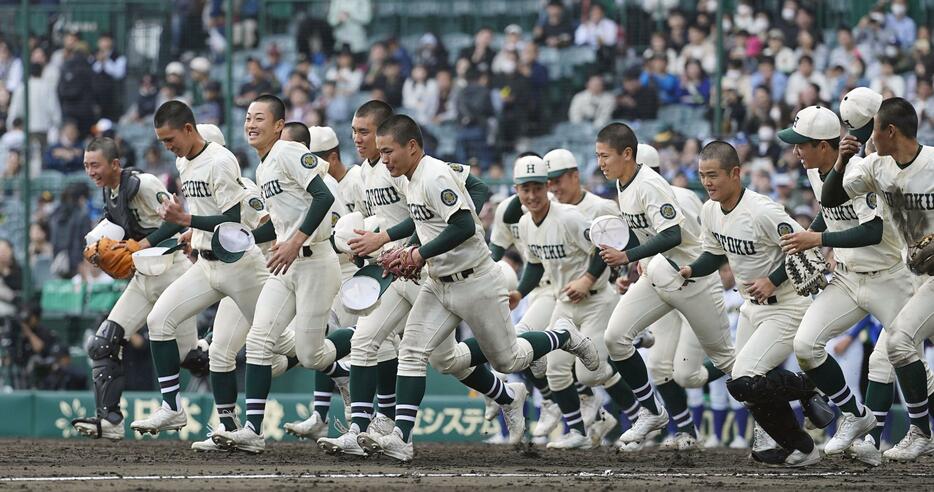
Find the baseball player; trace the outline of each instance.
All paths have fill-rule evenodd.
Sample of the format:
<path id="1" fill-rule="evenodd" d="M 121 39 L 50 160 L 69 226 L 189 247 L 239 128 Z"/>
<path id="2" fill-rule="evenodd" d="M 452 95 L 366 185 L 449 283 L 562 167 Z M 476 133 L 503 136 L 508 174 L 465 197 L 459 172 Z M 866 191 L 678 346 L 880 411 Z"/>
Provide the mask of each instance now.
<path id="1" fill-rule="evenodd" d="M 813 464 L 820 460 L 820 453 L 810 436 L 799 425 L 788 400 L 806 398 L 810 393 L 800 378 L 780 367 L 791 352 L 796 329 L 811 300 L 797 294 L 785 275 L 784 256 L 779 241 L 783 235 L 803 230 L 778 204 L 766 197 L 743 187 L 740 178 L 740 162 L 734 148 L 726 142 L 714 141 L 705 146 L 700 155 L 699 176 L 711 199 L 702 208 L 703 254 L 680 271 L 685 278 L 697 278 L 715 273 L 723 263 L 729 261 L 741 293 L 747 300 L 742 307 L 736 340 L 737 350 L 731 378 L 727 382 L 728 391 L 739 401 L 745 403 L 759 425 L 782 446 L 777 460 L 754 449 L 753 456 L 757 460 L 797 467 Z"/>
<path id="2" fill-rule="evenodd" d="M 281 239 L 271 249 L 272 255 L 267 263 L 271 274 L 258 298 L 255 316 L 247 338 L 246 404 L 247 423 L 242 429 L 217 431 L 211 436 L 217 445 L 257 453 L 265 450 L 265 440 L 262 434 L 262 422 L 271 380 L 271 365 L 275 341 L 295 318 L 296 355 L 303 367 L 335 374 L 338 359 L 349 353 L 352 330 L 340 328 L 325 336 L 330 306 L 339 288 L 340 269 L 337 257 L 330 243 L 331 227 L 329 216 L 334 197 L 322 178 L 326 171 L 326 164 L 299 143 L 279 140 L 284 125 L 285 107 L 281 100 L 272 95 L 261 95 L 249 105 L 244 125 L 248 143 L 260 154 L 261 163 L 257 169 L 257 178 L 271 218 L 265 232 Z M 256 236 L 264 237 L 261 227 Z"/>
<path id="3" fill-rule="evenodd" d="M 94 417 L 73 420 L 72 424 L 79 433 L 95 438 L 122 439 L 125 434 L 122 412 L 118 406 L 126 383 L 121 355 L 125 342 L 141 328 L 153 305 L 164 290 L 190 267 L 190 263 L 181 251 L 174 253 L 172 266 L 162 275 L 152 276 L 135 273 L 108 316 L 88 343 L 88 354 L 92 362 L 96 413 Z M 154 240 L 151 236 L 162 223 L 158 210 L 162 201 L 168 198 L 168 192 L 160 180 L 153 175 L 121 168 L 116 141 L 106 137 L 92 140 L 85 149 L 84 164 L 86 173 L 103 192 L 104 219 L 121 227 L 129 244 L 137 242 L 140 249 L 149 246 Z M 181 365 L 195 371 L 207 369 L 206 347 L 197 347 L 197 327 L 194 318 L 187 318 L 179 323 L 177 357 L 182 360 Z"/>
<path id="4" fill-rule="evenodd" d="M 731 371 L 734 357 L 720 281 L 715 270 L 675 292 L 656 290 L 652 283 L 645 280 L 635 282 L 621 298 L 610 319 L 605 338 L 612 363 L 633 390 L 642 407 L 634 425 L 620 437 L 620 445 L 643 442 L 649 433 L 665 428 L 669 414 L 657 402 L 657 397 L 649 382 L 646 366 L 633 344 L 634 338 L 669 311 L 676 309 L 686 317 L 705 352 L 719 370 L 707 377 L 711 379 Z M 607 246 L 600 252 L 609 266 L 621 266 L 662 253 L 673 262 L 683 265 L 700 254 L 700 241 L 695 224 L 685 220 L 685 216 L 670 185 L 649 167 L 637 164 L 637 141 L 631 129 L 623 123 L 611 123 L 598 132 L 595 148 L 600 167 L 606 177 L 617 182 L 619 208 L 630 229 L 630 241 L 623 252 Z M 665 401 L 682 403 L 676 408 L 686 436 L 693 430 L 687 410 L 686 397 L 670 396 Z M 658 387 L 661 394 L 682 395 L 684 390 L 673 381 Z M 643 268 L 647 267 L 647 260 L 642 262 Z"/>
<path id="5" fill-rule="evenodd" d="M 505 385 L 482 364 L 489 361 L 495 370 L 506 373 L 522 371 L 538 357 L 560 348 L 573 353 L 582 359 L 589 371 L 599 368 L 599 356 L 592 342 L 581 336 L 569 322 L 561 323 L 557 330 L 524 333 L 517 339 L 509 314 L 508 298 L 500 270 L 491 260 L 475 208 L 471 203 L 465 185 L 455 174 L 463 171 L 426 155 L 423 150 L 421 132 L 417 124 L 408 116 L 394 115 L 381 124 L 377 132 L 377 144 L 386 167 L 394 177 L 405 176 L 408 180 L 405 196 L 422 246 L 409 248 L 400 258 L 404 264 L 403 270 L 420 267 L 428 262 L 428 274 L 408 319 L 400 346 L 396 427 L 391 434 L 374 438 L 363 432 L 357 437 L 362 448 L 408 462 L 414 457 L 411 433 L 425 388 L 425 371 L 429 356 L 440 372 L 458 375 L 462 381 L 472 381 L 474 386 L 487 387 L 486 394 L 520 414 L 527 393 L 523 385 Z M 470 326 L 477 337 L 455 345 L 451 335 L 461 319 Z M 397 266 L 391 262 L 390 271 Z"/>
<path id="6" fill-rule="evenodd" d="M 847 169 L 849 160 L 860 148 L 854 136 L 845 136 L 840 142 L 840 156 L 825 180 L 821 195 L 822 207 L 838 207 L 863 195 L 875 194 L 883 199 L 885 219 L 891 221 L 905 245 L 909 245 L 909 266 L 913 267 L 912 259 L 919 240 L 934 230 L 934 179 L 934 148 L 920 145 L 916 139 L 918 120 L 911 104 L 903 98 L 890 98 L 882 102 L 874 119 L 872 137 L 876 152 L 867 156 L 854 170 Z M 928 414 L 930 402 L 925 366 L 918 350 L 919 344 L 934 334 L 934 281 L 927 275 L 931 272 L 914 266 L 923 282 L 886 328 L 887 334 L 885 346 L 902 390 L 910 421 L 909 431 L 903 440 L 883 454 L 887 459 L 913 461 L 928 449 L 931 441 Z"/>

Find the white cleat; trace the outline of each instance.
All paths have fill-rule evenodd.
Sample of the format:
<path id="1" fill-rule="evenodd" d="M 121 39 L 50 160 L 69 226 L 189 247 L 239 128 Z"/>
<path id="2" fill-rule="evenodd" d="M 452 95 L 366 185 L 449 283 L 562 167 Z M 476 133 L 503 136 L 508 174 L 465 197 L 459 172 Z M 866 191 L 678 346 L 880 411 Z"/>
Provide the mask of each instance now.
<path id="1" fill-rule="evenodd" d="M 714 434 L 710 434 L 704 439 L 703 444 L 703 448 L 708 449 L 712 449 L 721 447 L 721 443 L 719 438 Z"/>
<path id="2" fill-rule="evenodd" d="M 754 437 L 751 449 L 753 452 L 760 453 L 768 450 L 780 448 L 779 446 L 769 434 L 756 423 L 754 426 Z"/>
<path id="3" fill-rule="evenodd" d="M 372 435 L 390 435 L 395 427 L 394 421 L 382 413 L 376 413 L 366 430 Z"/>
<path id="4" fill-rule="evenodd" d="M 664 407 L 660 405 L 656 402 L 659 414 L 654 414 L 644 407 L 640 408 L 636 422 L 624 433 L 620 437 L 621 441 L 627 443 L 640 441 L 644 441 L 650 432 L 663 430 L 666 427 L 669 419 L 667 412 Z"/>
<path id="5" fill-rule="evenodd" d="M 728 447 L 731 449 L 749 449 L 749 444 L 743 436 L 736 434 L 730 442 Z"/>
<path id="6" fill-rule="evenodd" d="M 258 454 L 265 451 L 265 441 L 264 437 L 255 433 L 251 427 L 244 427 L 234 431 L 218 430 L 213 433 L 212 438 L 213 442 L 223 449 L 232 450 L 239 450 L 254 454 Z"/>
<path id="7" fill-rule="evenodd" d="M 832 438 L 824 445 L 824 453 L 828 455 L 841 454 L 855 442 L 870 432 L 876 427 L 877 421 L 873 413 L 864 408 L 864 416 L 858 416 L 848 413 L 843 413 L 836 432 Z"/>
<path id="8" fill-rule="evenodd" d="M 349 386 L 349 376 L 345 376 L 343 377 L 337 377 L 331 378 L 340 394 L 343 402 L 345 421 L 345 423 L 349 426 L 351 422 L 351 405 L 352 401 Z"/>
<path id="9" fill-rule="evenodd" d="M 928 450 L 931 439 L 923 433 L 919 427 L 911 425 L 908 432 L 902 440 L 892 448 L 882 454 L 887 459 L 895 461 L 913 461 Z"/>
<path id="10" fill-rule="evenodd" d="M 604 437 L 617 425 L 617 420 L 613 415 L 601 408 L 600 413 L 602 419 L 594 421 L 592 425 L 588 429 L 588 435 L 591 439 L 593 447 L 599 447 L 602 445 Z"/>
<path id="11" fill-rule="evenodd" d="M 72 425 L 79 434 L 95 439 L 103 438 L 115 441 L 124 439 L 125 435 L 124 421 L 122 419 L 119 423 L 115 424 L 106 419 L 99 419 L 95 417 L 94 418 L 76 419 L 72 420 Z"/>
<path id="12" fill-rule="evenodd" d="M 367 454 L 358 442 L 358 434 L 356 425 L 352 424 L 349 430 L 336 438 L 321 438 L 317 440 L 317 445 L 328 454 L 343 454 L 357 456 L 366 456 Z"/>
<path id="13" fill-rule="evenodd" d="M 547 444 L 546 447 L 550 449 L 591 449 L 593 446 L 593 442 L 589 437 L 582 434 L 577 429 L 572 429 L 560 438 Z"/>
<path id="14" fill-rule="evenodd" d="M 579 395 L 581 415 L 585 428 L 589 428 L 594 422 L 598 413 L 601 409 L 601 402 L 598 396 L 596 395 Z"/>
<path id="15" fill-rule="evenodd" d="M 806 454 L 798 450 L 793 451 L 785 460 L 785 466 L 790 467 L 803 467 L 818 463 L 821 459 L 820 451 L 815 444 L 813 447 L 811 452 Z"/>
<path id="16" fill-rule="evenodd" d="M 646 448 L 653 447 L 655 443 L 654 439 L 660 433 L 657 431 L 652 431 L 647 435 L 645 439 L 640 441 L 626 442 L 622 441 L 622 436 L 614 443 L 617 453 L 632 453 L 640 451 Z"/>
<path id="17" fill-rule="evenodd" d="M 874 467 L 880 465 L 882 461 L 882 452 L 875 447 L 875 441 L 871 435 L 867 435 L 862 439 L 856 439 L 846 451 L 847 456 Z"/>
<path id="18" fill-rule="evenodd" d="M 488 421 L 492 421 L 496 419 L 500 412 L 500 408 L 498 404 L 492 399 L 484 395 L 484 419 Z"/>
<path id="19" fill-rule="evenodd" d="M 411 462 L 414 457 L 414 448 L 412 442 L 406 443 L 403 439 L 401 430 L 396 427 L 390 435 L 376 437 L 375 439 L 367 433 L 360 433 L 358 436 L 358 443 L 362 449 L 371 454 L 381 453 L 406 463 Z"/>
<path id="20" fill-rule="evenodd" d="M 549 435 L 561 422 L 562 414 L 557 404 L 550 400 L 543 400 L 538 420 L 534 427 L 532 434 L 533 437 L 541 437 Z"/>
<path id="21" fill-rule="evenodd" d="M 505 405 L 500 404 L 509 434 L 508 444 L 518 444 L 523 438 L 525 433 L 526 423 L 524 412 L 525 401 L 528 395 L 528 391 L 523 383 L 519 382 L 515 382 L 505 384 L 508 388 L 512 389 L 514 398 L 512 403 Z"/>
<path id="22" fill-rule="evenodd" d="M 312 410 L 312 415 L 304 421 L 292 422 L 284 424 L 284 428 L 288 433 L 296 436 L 302 439 L 311 439 L 315 441 L 328 435 L 328 423 L 325 421 L 321 421 L 319 414 Z"/>
<path id="23" fill-rule="evenodd" d="M 596 371 L 599 367 L 601 360 L 600 356 L 592 340 L 588 337 L 584 337 L 574 325 L 569 321 L 565 319 L 561 319 L 556 321 L 554 329 L 557 331 L 564 330 L 568 332 L 570 336 L 569 340 L 565 342 L 561 349 L 576 356 L 589 371 Z"/>
<path id="24" fill-rule="evenodd" d="M 154 435 L 160 432 L 172 430 L 177 431 L 181 429 L 187 425 L 187 415 L 182 407 L 177 411 L 170 410 L 167 405 L 163 404 L 146 419 L 137 420 L 131 423 L 130 427 L 141 434 L 149 433 Z"/>
<path id="25" fill-rule="evenodd" d="M 196 441 L 191 444 L 191 449 L 195 451 L 204 452 L 229 451 L 231 449 L 226 449 L 219 446 L 213 441 L 214 430 L 209 427 L 209 429 L 205 440 L 201 441 Z M 221 424 L 218 430 L 224 430 L 225 428 L 223 424 Z M 234 430 L 238 429 L 240 425 L 238 425 Z"/>
<path id="26" fill-rule="evenodd" d="M 660 450 L 675 451 L 681 451 L 700 450 L 700 446 L 696 437 L 686 432 L 678 432 L 673 435 L 665 439 L 659 447 Z"/>

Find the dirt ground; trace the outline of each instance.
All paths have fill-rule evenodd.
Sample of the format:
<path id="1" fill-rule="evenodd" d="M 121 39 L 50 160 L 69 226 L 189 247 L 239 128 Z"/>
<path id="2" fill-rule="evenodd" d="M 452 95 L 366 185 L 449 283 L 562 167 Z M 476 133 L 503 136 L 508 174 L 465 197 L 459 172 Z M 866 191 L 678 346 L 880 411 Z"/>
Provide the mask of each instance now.
<path id="1" fill-rule="evenodd" d="M 308 488 L 352 490 L 399 489 L 415 486 L 465 490 L 480 487 L 500 490 L 539 487 L 593 487 L 599 490 L 660 487 L 679 489 L 789 489 L 808 490 L 821 487 L 872 488 L 897 486 L 906 489 L 934 486 L 934 458 L 928 457 L 914 464 L 887 464 L 872 470 L 845 458 L 824 459 L 820 464 L 801 470 L 768 468 L 752 463 L 744 451 L 723 449 L 689 453 L 654 451 L 619 456 L 610 449 L 562 452 L 540 448 L 518 450 L 512 447 L 476 444 L 417 444 L 415 462 L 404 466 L 387 457 L 356 458 L 327 456 L 310 443 L 271 443 L 263 455 L 253 456 L 241 453 L 196 453 L 189 450 L 189 443 L 174 441 L 133 441 L 113 443 L 104 441 L 0 439 L 0 489 L 33 490 L 223 490 L 304 489 Z"/>

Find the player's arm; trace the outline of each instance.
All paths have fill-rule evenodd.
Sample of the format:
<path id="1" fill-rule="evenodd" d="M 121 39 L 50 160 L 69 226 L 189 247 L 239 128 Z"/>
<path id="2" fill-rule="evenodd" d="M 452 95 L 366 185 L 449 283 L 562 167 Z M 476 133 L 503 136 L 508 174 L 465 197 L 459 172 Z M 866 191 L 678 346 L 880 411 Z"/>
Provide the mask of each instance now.
<path id="1" fill-rule="evenodd" d="M 452 250 L 456 247 L 472 237 L 476 230 L 476 226 L 470 211 L 462 209 L 455 212 L 447 221 L 447 227 L 435 238 L 419 247 L 417 251 L 423 260 L 438 256 Z"/>
<path id="2" fill-rule="evenodd" d="M 656 235 L 641 244 L 629 245 L 621 252 L 607 248 L 603 248 L 604 258 L 610 266 L 620 266 L 667 251 L 680 245 L 682 240 L 682 233 L 680 225 L 685 217 L 683 210 L 679 206 L 671 186 L 666 183 L 647 182 L 644 186 L 636 190 L 643 210 L 651 228 L 656 231 Z"/>
<path id="3" fill-rule="evenodd" d="M 268 220 L 258 227 L 252 231 L 256 245 L 275 240 L 277 237 L 273 224 L 271 220 Z"/>
<path id="4" fill-rule="evenodd" d="M 491 252 L 491 257 L 494 261 L 498 261 L 502 259 L 505 253 L 506 249 L 492 242 L 488 245 Z"/>
<path id="5" fill-rule="evenodd" d="M 465 182 L 465 187 L 473 203 L 475 212 L 479 214 L 485 204 L 493 194 L 487 184 L 480 179 L 472 175 L 468 175 Z"/>
<path id="6" fill-rule="evenodd" d="M 728 260 L 725 254 L 716 254 L 705 250 L 696 260 L 681 269 L 682 276 L 686 278 L 695 278 L 710 275 L 719 270 L 720 267 L 725 264 Z"/>
<path id="7" fill-rule="evenodd" d="M 515 195 L 507 200 L 511 200 L 504 212 L 503 217 L 503 222 L 506 224 L 514 224 L 519 222 L 519 220 L 523 214 L 521 203 L 517 195 Z"/>
<path id="8" fill-rule="evenodd" d="M 822 205 L 826 207 L 834 207 L 842 205 L 851 198 L 844 186 L 844 176 L 847 164 L 850 160 L 859 150 L 859 144 L 855 137 L 848 135 L 840 140 L 838 158 L 833 168 L 825 178 L 820 199 Z"/>
<path id="9" fill-rule="evenodd" d="M 208 216 L 194 215 L 187 213 L 179 203 L 173 199 L 163 203 L 163 224 L 140 243 L 141 247 L 146 247 L 157 244 L 188 227 L 205 231 L 212 232 L 217 225 L 226 222 L 239 222 L 241 217 L 240 203 L 238 202 L 221 214 Z"/>
<path id="10" fill-rule="evenodd" d="M 509 305 L 510 309 L 514 309 L 518 304 L 521 299 L 525 297 L 540 284 L 545 272 L 544 265 L 537 256 L 532 253 L 526 245 L 524 253 L 526 261 L 523 271 L 516 290 L 509 293 Z"/>
<path id="11" fill-rule="evenodd" d="M 680 225 L 674 225 L 656 234 L 643 244 L 640 243 L 634 233 L 630 230 L 630 240 L 622 252 L 613 248 L 601 248 L 600 254 L 608 266 L 620 266 L 662 253 L 680 245 L 682 240 Z"/>

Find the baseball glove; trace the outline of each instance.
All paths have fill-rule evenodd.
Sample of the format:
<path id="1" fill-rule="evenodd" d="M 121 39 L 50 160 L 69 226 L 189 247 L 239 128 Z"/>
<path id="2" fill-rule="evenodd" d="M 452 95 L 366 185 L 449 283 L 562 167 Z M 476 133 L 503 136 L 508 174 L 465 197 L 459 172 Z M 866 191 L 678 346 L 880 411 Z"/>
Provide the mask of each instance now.
<path id="1" fill-rule="evenodd" d="M 909 248 L 908 265 L 910 270 L 917 275 L 930 275 L 934 274 L 934 233 L 924 236 Z"/>
<path id="2" fill-rule="evenodd" d="M 93 264 L 115 279 L 125 279 L 131 277 L 135 271 L 131 254 L 141 249 L 138 243 L 134 240 L 116 241 L 107 237 L 103 237 L 96 242 L 86 247 L 84 251 L 84 256 L 87 261 Z"/>
<path id="3" fill-rule="evenodd" d="M 814 248 L 786 256 L 785 261 L 785 267 L 788 277 L 792 282 L 794 288 L 799 295 L 804 296 L 808 296 L 816 294 L 828 284 L 825 274 L 827 267 L 826 263 L 821 253 L 818 249 Z"/>
<path id="4" fill-rule="evenodd" d="M 401 247 L 385 251 L 378 257 L 377 262 L 387 272 L 398 278 L 415 281 L 419 279 L 422 267 L 415 262 L 412 255 L 417 246 L 410 246 L 408 247 Z"/>

